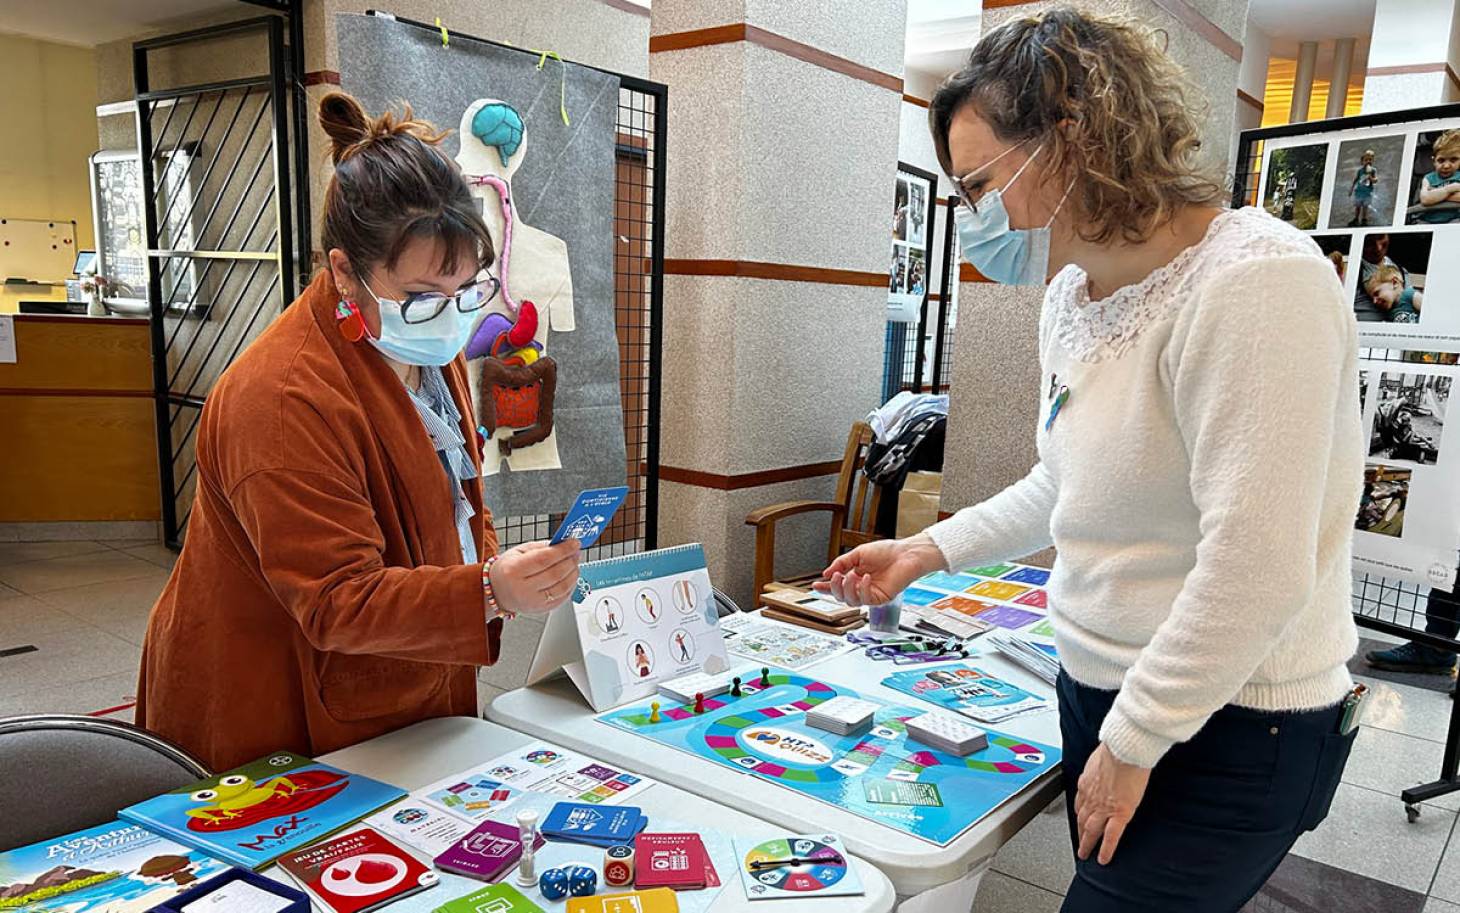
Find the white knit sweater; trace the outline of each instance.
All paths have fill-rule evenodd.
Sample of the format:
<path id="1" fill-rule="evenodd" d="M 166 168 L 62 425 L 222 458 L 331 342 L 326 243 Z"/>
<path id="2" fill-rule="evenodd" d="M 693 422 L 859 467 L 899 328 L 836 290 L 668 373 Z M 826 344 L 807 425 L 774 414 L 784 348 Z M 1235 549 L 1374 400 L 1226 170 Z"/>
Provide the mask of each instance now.
<path id="1" fill-rule="evenodd" d="M 1280 712 L 1333 705 L 1352 687 L 1345 665 L 1358 641 L 1350 613 L 1350 549 L 1364 462 L 1358 400 L 1356 324 L 1333 267 L 1309 238 L 1260 210 L 1246 208 L 1218 215 L 1203 240 L 1140 282 L 1097 302 L 1088 300 L 1086 274 L 1073 265 L 1058 273 L 1047 290 L 1041 321 L 1041 416 L 1036 433 L 1040 460 L 1022 481 L 928 530 L 953 569 L 977 566 L 1057 546 L 1049 603 L 1061 661 L 1068 674 L 1084 685 L 1120 692 L 1099 736 L 1119 759 L 1150 768 L 1172 744 L 1189 739 L 1225 703 Z M 1047 432 L 1052 374 L 1069 390 L 1068 400 Z"/>

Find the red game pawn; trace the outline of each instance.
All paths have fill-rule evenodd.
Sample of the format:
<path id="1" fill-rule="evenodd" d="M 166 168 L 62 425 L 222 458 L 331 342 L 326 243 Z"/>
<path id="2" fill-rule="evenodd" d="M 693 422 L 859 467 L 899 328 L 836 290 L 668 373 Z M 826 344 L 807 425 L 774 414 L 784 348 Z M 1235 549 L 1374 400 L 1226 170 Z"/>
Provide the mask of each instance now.
<path id="1" fill-rule="evenodd" d="M 693 712 L 697 714 L 701 714 L 705 712 L 704 699 L 704 694 L 701 692 L 697 692 L 695 696 Z"/>

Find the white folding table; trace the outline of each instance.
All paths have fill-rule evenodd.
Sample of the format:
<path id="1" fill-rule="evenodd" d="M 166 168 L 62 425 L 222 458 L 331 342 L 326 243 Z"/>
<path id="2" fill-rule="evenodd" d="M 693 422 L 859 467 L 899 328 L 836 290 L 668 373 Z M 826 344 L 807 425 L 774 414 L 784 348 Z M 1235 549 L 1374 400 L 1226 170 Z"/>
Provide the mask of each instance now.
<path id="1" fill-rule="evenodd" d="M 318 761 L 412 790 L 481 763 L 534 740 L 521 733 L 479 719 L 456 717 L 428 720 L 354 746 L 318 757 Z M 769 838 L 783 834 L 783 830 L 732 807 L 726 807 L 660 781 L 635 796 L 633 802 L 653 820 L 657 816 L 695 824 L 741 838 Z M 865 859 L 851 857 L 865 889 L 864 895 L 775 901 L 769 904 L 776 913 L 886 913 L 896 905 L 894 891 L 886 876 Z M 716 913 L 745 910 L 749 904 L 735 872 L 720 872 L 723 888 L 710 909 Z M 583 754 L 602 756 L 589 750 Z"/>
<path id="2" fill-rule="evenodd" d="M 784 787 L 596 721 L 596 714 L 568 678 L 560 676 L 497 697 L 488 712 L 489 719 L 512 728 L 606 760 L 798 832 L 826 830 L 840 834 L 851 851 L 875 862 L 893 883 L 904 913 L 961 913 L 971 908 L 980 878 L 998 849 L 1062 792 L 1059 769 L 1052 770 L 944 847 L 931 843 Z M 982 653 L 967 661 L 1051 701 L 1051 710 L 990 727 L 1014 736 L 1058 747 L 1060 740 L 1052 686 L 1001 655 L 980 638 L 974 641 Z M 901 705 L 917 706 L 917 699 L 879 684 L 889 672 L 921 668 L 868 659 L 860 649 L 797 670 L 802 674 L 849 687 L 861 694 Z"/>

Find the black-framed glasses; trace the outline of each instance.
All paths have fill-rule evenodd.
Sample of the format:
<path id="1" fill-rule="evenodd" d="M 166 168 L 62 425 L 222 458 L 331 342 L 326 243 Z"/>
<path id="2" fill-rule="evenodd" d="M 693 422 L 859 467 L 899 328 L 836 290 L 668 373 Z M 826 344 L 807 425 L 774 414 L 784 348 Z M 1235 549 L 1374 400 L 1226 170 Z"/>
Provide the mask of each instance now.
<path id="1" fill-rule="evenodd" d="M 495 276 L 487 275 L 463 288 L 453 295 L 445 295 L 435 292 L 410 293 L 402 300 L 387 299 L 378 295 L 366 283 L 366 287 L 381 305 L 389 303 L 400 308 L 403 322 L 410 324 L 421 324 L 437 318 L 453 301 L 460 312 L 469 313 L 479 310 L 491 302 L 500 291 L 500 282 Z"/>

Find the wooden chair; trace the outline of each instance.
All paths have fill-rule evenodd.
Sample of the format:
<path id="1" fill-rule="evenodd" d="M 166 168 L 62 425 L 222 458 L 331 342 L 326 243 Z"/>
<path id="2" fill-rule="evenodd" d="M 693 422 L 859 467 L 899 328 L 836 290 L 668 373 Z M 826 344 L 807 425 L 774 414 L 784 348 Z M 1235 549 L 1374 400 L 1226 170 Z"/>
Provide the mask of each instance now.
<path id="1" fill-rule="evenodd" d="M 774 570 L 776 524 L 784 518 L 823 510 L 831 514 L 830 534 L 827 548 L 828 564 L 844 552 L 862 544 L 883 538 L 872 532 L 882 496 L 880 487 L 873 485 L 862 472 L 868 448 L 874 439 L 872 429 L 867 423 L 858 421 L 852 425 L 838 478 L 835 502 L 803 500 L 780 503 L 754 510 L 746 518 L 746 524 L 756 528 L 754 579 L 757 608 L 761 603 L 761 595 L 768 590 L 807 586 L 819 578 L 819 572 L 795 578 L 776 580 Z"/>

